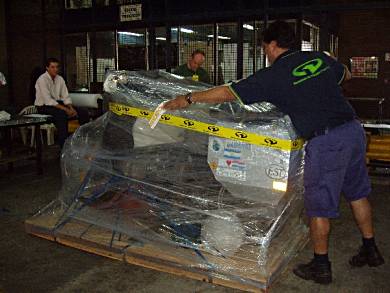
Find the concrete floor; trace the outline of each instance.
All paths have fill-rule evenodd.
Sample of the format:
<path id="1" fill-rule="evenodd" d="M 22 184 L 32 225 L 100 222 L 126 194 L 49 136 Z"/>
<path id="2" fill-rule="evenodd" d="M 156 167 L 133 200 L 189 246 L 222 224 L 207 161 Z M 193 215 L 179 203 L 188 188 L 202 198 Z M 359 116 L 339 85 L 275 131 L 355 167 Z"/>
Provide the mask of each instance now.
<path id="1" fill-rule="evenodd" d="M 18 166 L 12 174 L 8 173 L 0 165 L 0 292 L 185 292 L 238 292 L 238 291 L 150 270 L 86 253 L 27 235 L 24 231 L 23 221 L 55 198 L 61 182 L 59 164 L 59 160 L 50 160 L 45 162 L 45 174 L 42 178 L 36 175 L 33 166 Z M 387 262 L 382 267 L 353 269 L 348 265 L 348 259 L 356 250 L 360 244 L 360 237 L 356 228 L 350 211 L 343 199 L 341 205 L 342 216 L 333 222 L 333 228 L 330 240 L 330 255 L 333 265 L 334 282 L 330 285 L 318 285 L 311 282 L 300 280 L 291 273 L 291 269 L 296 263 L 309 260 L 312 253 L 309 245 L 295 258 L 271 289 L 271 293 L 278 292 L 365 292 L 390 292 L 390 178 L 374 176 L 373 181 L 373 192 L 371 198 L 374 209 L 374 219 L 377 235 L 377 242 Z"/>

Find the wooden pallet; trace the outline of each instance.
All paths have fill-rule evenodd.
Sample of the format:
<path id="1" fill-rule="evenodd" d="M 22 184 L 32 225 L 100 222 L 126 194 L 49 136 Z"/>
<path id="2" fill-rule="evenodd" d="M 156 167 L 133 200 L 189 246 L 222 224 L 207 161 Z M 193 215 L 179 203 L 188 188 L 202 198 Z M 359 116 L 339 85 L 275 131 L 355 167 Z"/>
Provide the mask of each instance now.
<path id="1" fill-rule="evenodd" d="M 25 223 L 25 228 L 27 233 L 74 248 L 113 259 L 180 276 L 250 292 L 267 292 L 271 283 L 282 272 L 289 260 L 279 249 L 285 252 L 287 248 L 296 251 L 304 246 L 307 242 L 307 235 L 300 233 L 301 237 L 291 238 L 292 226 L 282 230 L 290 231 L 284 234 L 280 233 L 270 251 L 271 256 L 265 273 L 259 271 L 256 260 L 241 256 L 235 256 L 228 258 L 219 257 L 209 254 L 205 255 L 210 263 L 220 265 L 220 267 L 227 266 L 235 267 L 240 269 L 227 272 L 213 271 L 199 265 L 199 258 L 193 250 L 167 244 L 143 243 L 110 230 L 73 219 L 68 222 L 60 229 L 54 232 L 53 228 L 58 221 L 58 216 L 42 214 L 29 219 Z M 249 270 L 241 270 L 245 267 L 257 269 Z"/>
<path id="2" fill-rule="evenodd" d="M 366 155 L 367 163 L 370 163 L 371 160 L 377 160 L 386 162 L 390 162 L 390 135 L 367 135 L 367 150 Z"/>

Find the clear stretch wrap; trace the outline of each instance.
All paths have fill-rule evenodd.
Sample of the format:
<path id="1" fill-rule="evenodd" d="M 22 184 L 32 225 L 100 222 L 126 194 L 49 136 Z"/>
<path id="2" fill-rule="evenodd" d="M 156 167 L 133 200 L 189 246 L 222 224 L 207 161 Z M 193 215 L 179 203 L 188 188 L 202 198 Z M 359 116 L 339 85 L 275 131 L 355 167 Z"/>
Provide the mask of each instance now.
<path id="1" fill-rule="evenodd" d="M 122 241 L 128 241 L 129 246 L 150 247 L 161 252 L 160 257 L 186 269 L 198 269 L 212 276 L 243 283 L 261 282 L 267 285 L 307 239 L 307 229 L 302 220 L 303 166 L 303 147 L 294 141 L 298 138 L 288 116 L 281 113 L 271 104 L 265 103 L 243 106 L 237 102 L 218 105 L 195 104 L 183 110 L 166 113 L 163 118 L 167 123 L 178 117 L 185 119 L 184 125 L 167 125 L 161 120 L 154 130 L 150 129 L 147 119 L 159 104 L 181 94 L 208 89 L 208 85 L 194 82 L 161 71 L 143 72 L 116 71 L 109 73 L 104 84 L 106 109 L 112 109 L 98 119 L 79 128 L 67 142 L 62 154 L 63 186 L 57 203 L 50 205 L 44 212 L 56 213 L 59 219 L 53 226 L 53 230 L 59 230 L 68 222 L 75 219 L 92 226 L 107 229 L 120 236 Z M 223 133 L 218 136 L 203 132 L 196 128 L 199 123 L 206 123 L 211 132 L 222 128 L 237 135 L 231 139 Z M 245 142 L 245 133 L 258 135 L 258 141 Z M 283 141 L 286 146 L 290 141 L 296 148 L 278 147 Z M 132 108 L 138 115 L 132 115 L 126 107 Z"/>

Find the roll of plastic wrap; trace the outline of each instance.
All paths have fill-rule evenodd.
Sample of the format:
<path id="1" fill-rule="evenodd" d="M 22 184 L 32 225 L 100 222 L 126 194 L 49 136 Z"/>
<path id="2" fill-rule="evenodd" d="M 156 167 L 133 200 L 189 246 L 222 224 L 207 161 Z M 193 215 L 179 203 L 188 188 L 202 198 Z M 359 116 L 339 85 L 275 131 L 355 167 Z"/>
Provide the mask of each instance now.
<path id="1" fill-rule="evenodd" d="M 203 244 L 211 250 L 224 255 L 233 255 L 240 247 L 243 243 L 245 235 L 245 232 L 240 221 L 238 217 L 232 213 L 227 211 L 216 211 L 213 216 L 207 219 L 202 226 L 201 236 Z"/>
<path id="2" fill-rule="evenodd" d="M 98 108 L 98 100 L 102 100 L 103 99 L 101 95 L 99 94 L 76 93 L 75 93 L 70 93 L 69 96 L 72 100 L 72 104 L 77 107 L 96 108 Z"/>

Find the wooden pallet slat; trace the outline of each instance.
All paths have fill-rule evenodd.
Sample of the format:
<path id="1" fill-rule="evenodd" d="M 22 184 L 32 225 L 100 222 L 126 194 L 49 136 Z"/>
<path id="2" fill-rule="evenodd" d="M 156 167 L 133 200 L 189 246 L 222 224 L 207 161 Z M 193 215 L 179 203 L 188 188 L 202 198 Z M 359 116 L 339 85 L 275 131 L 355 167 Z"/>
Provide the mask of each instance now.
<path id="1" fill-rule="evenodd" d="M 113 234 L 112 230 L 74 219 L 70 220 L 58 230 L 53 229 L 60 218 L 51 214 L 35 216 L 25 222 L 26 232 L 33 235 L 90 253 L 136 265 L 201 281 L 251 292 L 264 292 L 268 290 L 270 279 L 257 269 L 239 270 L 228 272 L 214 271 L 206 266 L 200 265 L 200 259 L 193 250 L 171 245 L 158 243 L 143 243 L 133 239 L 126 235 L 119 238 L 119 233 Z M 256 268 L 256 261 L 247 257 L 234 257 L 224 258 L 206 253 L 207 260 L 216 265 L 224 266 Z M 287 249 L 282 245 L 298 248 L 306 244 L 308 235 L 302 234 L 301 238 L 292 238 L 290 233 L 294 233 L 293 229 L 288 228 L 286 233 L 279 235 L 280 239 L 276 242 L 281 244 L 280 249 Z M 288 260 L 282 253 L 278 253 L 278 246 L 270 249 L 274 256 L 270 260 L 269 270 L 273 273 L 280 271 Z M 295 221 L 291 221 L 291 225 L 296 225 Z"/>

